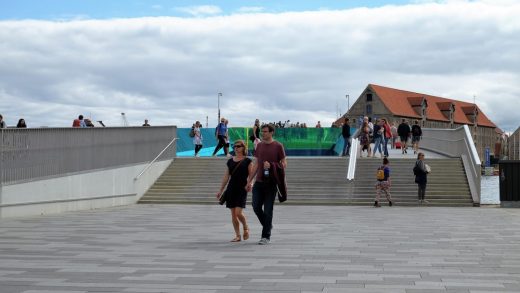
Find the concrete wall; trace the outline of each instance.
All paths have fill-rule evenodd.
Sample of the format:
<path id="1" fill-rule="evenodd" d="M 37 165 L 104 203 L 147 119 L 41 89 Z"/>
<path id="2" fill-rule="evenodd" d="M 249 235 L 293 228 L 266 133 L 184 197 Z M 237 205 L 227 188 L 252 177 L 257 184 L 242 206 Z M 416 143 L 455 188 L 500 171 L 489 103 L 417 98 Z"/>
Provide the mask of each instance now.
<path id="1" fill-rule="evenodd" d="M 134 179 L 148 164 L 140 164 L 116 168 L 100 170 L 73 175 L 4 186 L 0 186 L 0 218 L 40 215 L 125 205 L 134 204 L 151 186 L 170 164 L 172 160 L 155 162 L 152 167 L 135 182 Z"/>

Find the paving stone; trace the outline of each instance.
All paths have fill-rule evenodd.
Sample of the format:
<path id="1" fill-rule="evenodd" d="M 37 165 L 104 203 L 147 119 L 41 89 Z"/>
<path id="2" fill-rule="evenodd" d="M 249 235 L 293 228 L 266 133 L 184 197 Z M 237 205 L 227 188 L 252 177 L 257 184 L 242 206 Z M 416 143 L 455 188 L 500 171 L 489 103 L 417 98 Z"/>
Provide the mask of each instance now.
<path id="1" fill-rule="evenodd" d="M 349 206 L 292 206 L 276 205 L 271 245 L 261 246 L 256 244 L 262 230 L 250 207 L 245 210 L 251 229 L 251 240 L 235 243 L 227 242 L 234 236 L 228 210 L 219 206 L 161 205 L 133 205 L 122 207 L 38 217 L 0 220 L 0 293 L 39 292 L 141 292 L 145 293 L 170 292 L 340 292 L 431 293 L 520 292 L 520 210 L 511 209 L 391 207 L 378 209 Z"/>

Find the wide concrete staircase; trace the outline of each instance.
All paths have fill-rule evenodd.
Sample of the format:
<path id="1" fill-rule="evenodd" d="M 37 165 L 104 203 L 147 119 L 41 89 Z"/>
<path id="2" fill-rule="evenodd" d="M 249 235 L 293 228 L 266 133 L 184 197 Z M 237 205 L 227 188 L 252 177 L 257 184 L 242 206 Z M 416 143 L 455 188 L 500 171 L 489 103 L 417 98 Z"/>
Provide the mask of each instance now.
<path id="1" fill-rule="evenodd" d="M 286 175 L 288 186 L 288 201 L 283 204 L 320 205 L 372 205 L 375 195 L 375 172 L 381 161 L 380 159 L 358 159 L 355 181 L 350 182 L 345 179 L 348 163 L 347 159 L 336 157 L 289 157 Z M 165 203 L 174 204 L 216 204 L 215 195 L 219 188 L 225 170 L 226 158 L 177 158 L 141 199 L 138 203 L 159 204 Z M 432 206 L 471 206 L 472 202 L 466 178 L 460 160 L 452 159 L 432 159 L 427 162 L 432 168 L 432 174 L 428 176 L 427 198 Z M 391 164 L 393 185 L 391 191 L 396 205 L 417 205 L 417 186 L 414 182 L 412 169 L 415 161 L 410 159 L 392 159 Z M 248 198 L 248 205 L 252 201 L 249 193 Z M 386 200 L 381 200 L 384 205 Z"/>
<path id="2" fill-rule="evenodd" d="M 425 162 L 432 167 L 432 171 L 428 176 L 428 181 L 426 191 L 426 199 L 430 206 L 472 206 L 473 202 L 461 159 L 429 159 Z M 413 168 L 415 164 L 415 159 L 395 159 L 390 158 L 391 180 L 392 184 L 391 193 L 394 202 L 399 206 L 417 205 L 417 186 L 414 182 Z M 374 204 L 376 169 L 381 166 L 382 159 L 366 158 L 360 158 L 357 164 L 352 198 L 350 200 L 352 204 Z M 381 204 L 386 205 L 387 201 L 383 195 L 381 199 Z"/>
<path id="3" fill-rule="evenodd" d="M 225 171 L 226 159 L 220 158 L 177 158 L 139 201 L 139 203 L 176 203 L 199 204 L 216 204 L 215 196 L 218 190 Z M 286 175 L 289 194 L 287 204 L 318 204 L 323 205 L 344 204 L 347 192 L 351 185 L 345 178 L 348 164 L 347 159 L 335 157 L 289 157 Z M 248 202 L 250 203 L 250 195 L 249 193 Z"/>

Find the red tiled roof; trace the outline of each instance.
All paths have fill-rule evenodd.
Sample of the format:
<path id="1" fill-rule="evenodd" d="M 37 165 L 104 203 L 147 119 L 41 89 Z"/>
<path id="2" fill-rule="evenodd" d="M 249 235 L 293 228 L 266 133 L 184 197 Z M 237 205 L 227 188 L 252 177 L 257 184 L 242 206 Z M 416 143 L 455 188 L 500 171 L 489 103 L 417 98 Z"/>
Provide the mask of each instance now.
<path id="1" fill-rule="evenodd" d="M 480 126 L 495 127 L 497 126 L 474 104 L 445 98 L 412 92 L 375 85 L 370 83 L 368 87 L 372 89 L 391 112 L 395 115 L 413 118 L 421 118 L 412 107 L 415 103 L 417 97 L 424 98 L 427 100 L 428 106 L 426 112 L 426 117 L 428 120 L 445 121 L 450 121 L 445 115 L 441 114 L 445 104 L 451 103 L 455 106 L 454 119 L 454 123 L 465 124 L 473 124 L 466 116 L 466 112 L 462 108 L 471 108 L 471 115 L 475 106 L 479 111 L 477 124 Z M 410 102 L 411 99 L 413 103 Z"/>

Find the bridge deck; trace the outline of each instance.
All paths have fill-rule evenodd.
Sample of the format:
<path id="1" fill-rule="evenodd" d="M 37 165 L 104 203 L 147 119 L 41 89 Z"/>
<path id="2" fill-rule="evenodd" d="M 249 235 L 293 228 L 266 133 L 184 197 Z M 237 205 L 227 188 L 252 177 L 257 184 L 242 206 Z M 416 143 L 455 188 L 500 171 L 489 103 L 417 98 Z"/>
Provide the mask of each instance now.
<path id="1" fill-rule="evenodd" d="M 400 293 L 425 292 L 520 292 L 520 209 L 419 208 L 385 207 L 377 209 L 366 207 L 276 206 L 272 243 L 268 246 L 255 245 L 261 229 L 250 207 L 246 209 L 253 239 L 240 243 L 228 243 L 233 235 L 228 210 L 220 206 L 158 205 L 135 205 L 125 207 L 0 221 L 0 293 L 37 292 L 274 292 L 392 292 Z"/>
<path id="2" fill-rule="evenodd" d="M 394 158 L 404 158 L 416 160 L 417 159 L 417 155 L 415 155 L 413 150 L 409 147 L 407 151 L 409 153 L 403 155 L 401 149 L 388 149 L 389 153 L 389 159 Z M 441 154 L 425 150 L 418 150 L 421 152 L 425 154 L 425 159 L 447 158 L 449 158 L 448 157 Z M 366 157 L 366 152 L 364 152 L 362 157 Z M 379 153 L 377 153 L 375 157 L 379 157 Z M 373 148 L 373 143 L 372 145 L 372 150 Z"/>

